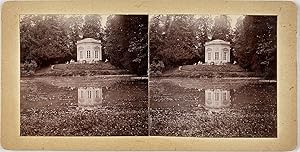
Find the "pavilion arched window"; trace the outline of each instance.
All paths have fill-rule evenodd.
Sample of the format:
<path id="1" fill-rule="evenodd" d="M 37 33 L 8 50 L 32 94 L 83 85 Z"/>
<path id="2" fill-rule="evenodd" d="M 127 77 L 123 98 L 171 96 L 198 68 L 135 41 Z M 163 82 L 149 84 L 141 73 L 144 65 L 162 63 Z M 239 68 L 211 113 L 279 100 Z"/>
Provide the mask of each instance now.
<path id="1" fill-rule="evenodd" d="M 223 60 L 227 60 L 227 58 L 229 50 L 226 48 L 223 49 L 224 55 L 223 56 Z"/>
<path id="2" fill-rule="evenodd" d="M 80 59 L 84 58 L 83 57 L 83 51 L 80 51 Z"/>
<path id="3" fill-rule="evenodd" d="M 223 60 L 226 60 L 227 58 L 227 52 L 224 52 Z"/>
<path id="4" fill-rule="evenodd" d="M 91 53 L 88 49 L 87 54 L 87 58 L 90 58 L 91 57 Z"/>
<path id="5" fill-rule="evenodd" d="M 98 50 L 95 50 L 95 58 L 98 58 L 98 52 L 99 54 Z"/>
<path id="6" fill-rule="evenodd" d="M 208 58 L 206 59 L 211 60 L 211 56 L 212 54 L 211 53 L 212 49 L 208 48 L 207 50 L 208 54 L 207 52 Z"/>
<path id="7" fill-rule="evenodd" d="M 215 52 L 215 60 L 219 60 L 219 52 Z"/>
<path id="8" fill-rule="evenodd" d="M 100 49 L 97 45 L 94 49 L 95 53 L 94 51 L 95 55 L 95 58 L 99 58 Z"/>

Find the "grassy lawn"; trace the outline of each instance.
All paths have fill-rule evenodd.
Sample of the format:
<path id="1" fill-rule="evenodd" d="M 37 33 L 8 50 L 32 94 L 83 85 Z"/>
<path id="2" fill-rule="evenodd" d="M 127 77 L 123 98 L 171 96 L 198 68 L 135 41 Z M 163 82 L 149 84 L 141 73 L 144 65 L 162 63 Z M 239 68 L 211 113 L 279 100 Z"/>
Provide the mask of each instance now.
<path id="1" fill-rule="evenodd" d="M 225 77 L 257 77 L 261 76 L 253 72 L 248 72 L 242 68 L 240 66 L 231 64 L 226 64 L 228 65 L 185 65 L 179 68 L 179 67 L 169 70 L 165 72 L 160 76 L 165 77 L 182 77 L 201 78 L 209 78 L 220 77 L 218 78 Z"/>
<path id="2" fill-rule="evenodd" d="M 120 69 L 114 66 L 109 63 L 101 62 L 97 63 L 89 64 L 56 64 L 52 66 L 43 68 L 36 71 L 35 75 L 38 76 L 85 76 L 104 75 L 118 75 L 131 74 L 128 70 Z"/>

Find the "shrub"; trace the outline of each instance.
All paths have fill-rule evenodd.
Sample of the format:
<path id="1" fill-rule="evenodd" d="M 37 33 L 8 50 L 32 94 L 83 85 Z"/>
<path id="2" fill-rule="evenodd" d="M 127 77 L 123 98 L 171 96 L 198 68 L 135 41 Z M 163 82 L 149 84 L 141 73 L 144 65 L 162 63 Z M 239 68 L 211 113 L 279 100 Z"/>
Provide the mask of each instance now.
<path id="1" fill-rule="evenodd" d="M 38 66 L 35 60 L 31 60 L 30 62 L 26 61 L 25 62 L 21 67 L 21 74 L 22 76 L 26 76 L 33 75 L 37 69 L 38 67 Z"/>
<path id="2" fill-rule="evenodd" d="M 153 76 L 160 76 L 162 73 L 165 67 L 164 63 L 162 62 L 164 61 L 153 61 L 150 66 L 150 75 Z"/>

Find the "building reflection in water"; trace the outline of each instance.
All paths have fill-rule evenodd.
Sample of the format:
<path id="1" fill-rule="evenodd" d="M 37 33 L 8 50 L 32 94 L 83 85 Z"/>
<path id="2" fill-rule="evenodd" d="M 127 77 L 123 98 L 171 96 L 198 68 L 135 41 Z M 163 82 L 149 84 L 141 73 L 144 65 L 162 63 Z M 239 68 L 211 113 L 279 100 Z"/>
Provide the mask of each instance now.
<path id="1" fill-rule="evenodd" d="M 230 92 L 229 90 L 219 89 L 206 89 L 205 92 L 205 107 L 210 111 L 214 112 L 218 112 L 225 108 L 227 108 L 229 107 L 231 103 L 231 99 Z"/>
<path id="2" fill-rule="evenodd" d="M 89 109 L 93 109 L 102 105 L 103 99 L 103 92 L 102 88 L 88 87 L 79 87 L 78 90 L 78 107 L 80 108 Z"/>

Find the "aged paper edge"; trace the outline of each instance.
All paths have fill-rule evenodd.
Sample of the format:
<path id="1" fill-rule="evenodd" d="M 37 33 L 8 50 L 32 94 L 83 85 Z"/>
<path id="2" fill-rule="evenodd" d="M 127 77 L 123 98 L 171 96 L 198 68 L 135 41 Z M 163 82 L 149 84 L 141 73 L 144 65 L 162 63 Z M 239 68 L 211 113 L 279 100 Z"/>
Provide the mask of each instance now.
<path id="1" fill-rule="evenodd" d="M 1 144 L 6 149 L 20 149 L 27 150 L 31 149 L 42 150 L 291 150 L 295 148 L 297 142 L 296 97 L 296 37 L 297 9 L 295 3 L 288 1 L 243 1 L 185 0 L 184 2 L 179 0 L 129 0 L 125 1 L 119 0 L 87 0 L 83 1 L 32 1 L 6 2 L 2 8 L 2 89 Z M 20 74 L 19 23 L 19 15 L 23 14 L 150 14 L 219 14 L 242 15 L 277 15 L 278 34 L 277 69 L 278 75 L 277 84 L 278 134 L 277 138 L 205 138 L 183 137 L 158 137 L 156 136 L 124 137 L 23 137 L 19 136 L 20 128 Z"/>

